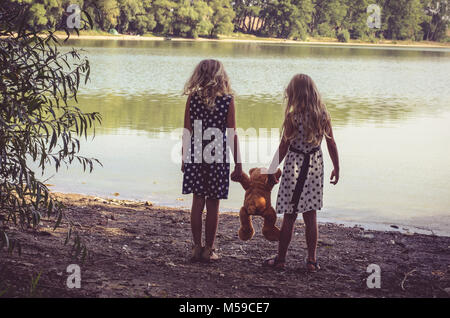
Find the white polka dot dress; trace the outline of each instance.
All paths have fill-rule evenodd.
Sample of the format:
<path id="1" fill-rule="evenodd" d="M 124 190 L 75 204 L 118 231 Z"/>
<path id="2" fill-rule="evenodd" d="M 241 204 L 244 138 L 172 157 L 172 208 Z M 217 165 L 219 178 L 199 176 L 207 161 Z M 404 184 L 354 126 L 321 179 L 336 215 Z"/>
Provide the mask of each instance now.
<path id="1" fill-rule="evenodd" d="M 291 141 L 290 147 L 285 159 L 276 205 L 276 211 L 280 214 L 304 213 L 313 210 L 320 210 L 323 205 L 323 155 L 320 146 L 311 145 L 306 142 L 306 138 L 301 123 L 299 123 L 299 132 L 296 138 Z"/>
<path id="2" fill-rule="evenodd" d="M 215 199 L 227 199 L 229 190 L 229 183 L 230 165 L 227 159 L 226 129 L 227 125 L 228 109 L 233 97 L 230 95 L 220 96 L 216 97 L 215 106 L 213 109 L 205 105 L 197 94 L 192 94 L 190 101 L 190 119 L 192 132 L 194 132 L 194 125 L 201 123 L 201 136 L 192 134 L 191 139 L 191 161 L 188 163 L 184 163 L 184 170 L 182 194 L 188 194 L 192 193 L 206 198 Z M 205 137 L 208 135 L 208 128 L 218 128 L 222 134 L 222 142 L 221 147 L 223 151 L 222 156 L 218 155 L 221 158 L 212 162 L 205 157 L 205 153 L 209 153 L 215 156 L 215 148 L 209 148 L 208 144 L 215 140 L 215 135 L 211 135 L 211 139 Z M 202 145 L 201 149 L 194 146 L 195 141 L 196 143 Z"/>

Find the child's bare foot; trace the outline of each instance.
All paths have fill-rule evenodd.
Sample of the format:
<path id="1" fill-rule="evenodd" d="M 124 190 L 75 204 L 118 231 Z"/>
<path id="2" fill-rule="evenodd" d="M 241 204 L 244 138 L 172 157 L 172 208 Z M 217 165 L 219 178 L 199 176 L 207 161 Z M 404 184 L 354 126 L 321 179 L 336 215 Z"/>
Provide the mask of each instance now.
<path id="1" fill-rule="evenodd" d="M 205 247 L 201 255 L 201 259 L 206 262 L 215 261 L 221 258 L 215 253 L 215 249 L 211 247 Z"/>
<path id="2" fill-rule="evenodd" d="M 317 261 L 315 260 L 306 259 L 306 267 L 309 273 L 310 272 L 316 272 L 320 270 L 321 268 Z"/>
<path id="3" fill-rule="evenodd" d="M 278 258 L 278 256 L 276 256 L 265 260 L 263 263 L 263 267 L 267 267 L 275 269 L 283 270 L 285 267 L 285 261 L 280 261 Z"/>
<path id="4" fill-rule="evenodd" d="M 192 262 L 201 261 L 202 257 L 203 249 L 203 247 L 199 245 L 194 245 L 192 249 L 192 253 L 191 260 Z"/>

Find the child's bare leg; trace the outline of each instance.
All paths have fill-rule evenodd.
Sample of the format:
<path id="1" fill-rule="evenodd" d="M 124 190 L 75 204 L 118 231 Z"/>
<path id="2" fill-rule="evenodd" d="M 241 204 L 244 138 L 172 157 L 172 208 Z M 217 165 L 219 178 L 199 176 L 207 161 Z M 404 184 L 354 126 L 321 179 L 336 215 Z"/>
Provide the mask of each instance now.
<path id="1" fill-rule="evenodd" d="M 280 232 L 280 237 L 278 251 L 278 257 L 277 255 L 278 262 L 285 262 L 287 251 L 292 238 L 292 235 L 295 222 L 297 217 L 297 216 L 296 212 L 292 214 L 284 214 L 282 225 Z"/>
<path id="2" fill-rule="evenodd" d="M 205 226 L 205 242 L 206 247 L 213 248 L 217 229 L 218 225 L 218 214 L 220 199 L 206 199 L 206 206 L 207 212 Z"/>
<path id="3" fill-rule="evenodd" d="M 193 237 L 193 241 L 196 246 L 201 246 L 202 223 L 202 214 L 205 204 L 205 198 L 201 196 L 194 194 L 193 197 L 191 213 L 191 228 Z"/>
<path id="4" fill-rule="evenodd" d="M 316 263 L 316 252 L 318 237 L 318 231 L 317 224 L 316 211 L 313 210 L 303 213 L 303 217 L 305 224 L 305 231 L 306 241 L 308 253 L 308 261 Z"/>

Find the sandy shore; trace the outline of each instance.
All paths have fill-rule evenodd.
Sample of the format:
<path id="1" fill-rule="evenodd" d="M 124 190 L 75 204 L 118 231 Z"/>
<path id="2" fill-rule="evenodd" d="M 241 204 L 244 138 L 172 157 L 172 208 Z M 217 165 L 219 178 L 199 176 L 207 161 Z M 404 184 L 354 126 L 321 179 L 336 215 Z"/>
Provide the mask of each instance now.
<path id="1" fill-rule="evenodd" d="M 450 48 L 450 43 L 428 42 L 399 43 L 395 43 L 395 41 L 385 41 L 382 43 L 362 43 L 356 42 L 344 43 L 336 41 L 319 41 L 312 39 L 308 41 L 298 41 L 273 38 L 257 38 L 253 39 L 223 38 L 217 39 L 199 38 L 195 39 L 183 38 L 175 38 L 170 38 L 171 41 L 197 41 L 230 42 L 253 43 L 274 43 L 297 44 L 324 45 L 343 46 L 359 46 L 382 47 L 390 47 L 433 48 Z M 115 36 L 111 35 L 85 35 L 81 34 L 80 36 L 72 35 L 70 39 L 89 40 L 116 40 L 139 41 L 162 41 L 167 39 L 163 37 L 153 36 L 123 35 L 119 35 Z M 65 39 L 67 35 L 61 34 L 57 34 L 58 38 Z"/>
<path id="2" fill-rule="evenodd" d="M 262 219 L 258 218 L 254 220 L 256 235 L 251 241 L 241 242 L 236 235 L 239 225 L 239 219 L 235 213 L 221 213 L 217 242 L 217 249 L 222 258 L 215 264 L 191 263 L 188 259 L 191 243 L 189 212 L 174 209 L 154 206 L 150 203 L 109 199 L 73 194 L 56 194 L 67 207 L 67 214 L 77 225 L 77 229 L 90 251 L 84 265 L 70 256 L 71 247 L 63 244 L 66 233 L 65 227 L 53 231 L 54 220 L 43 220 L 40 229 L 20 231 L 9 225 L 8 233 L 22 242 L 22 255 L 0 256 L 0 294 L 5 291 L 3 296 L 82 297 L 448 297 L 450 292 L 450 237 L 444 237 L 393 232 L 366 231 L 358 227 L 350 228 L 332 224 L 320 224 L 320 235 L 318 254 L 322 269 L 319 273 L 307 273 L 304 269 L 303 261 L 305 254 L 304 226 L 300 222 L 296 225 L 294 238 L 289 251 L 287 270 L 276 272 L 261 267 L 261 262 L 276 251 L 277 244 L 266 241 L 261 234 Z M 68 264 L 80 263 L 82 278 L 80 289 L 68 289 L 66 285 Z M 368 264 L 378 264 L 381 269 L 381 289 L 369 289 L 365 283 L 368 276 L 366 272 Z M 41 273 L 37 287 L 30 293 L 30 282 Z"/>

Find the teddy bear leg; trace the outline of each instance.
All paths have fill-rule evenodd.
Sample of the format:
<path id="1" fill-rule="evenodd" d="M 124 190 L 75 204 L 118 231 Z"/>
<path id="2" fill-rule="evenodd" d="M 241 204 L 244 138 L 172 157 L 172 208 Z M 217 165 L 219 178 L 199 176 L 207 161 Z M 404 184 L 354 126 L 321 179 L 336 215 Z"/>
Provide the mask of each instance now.
<path id="1" fill-rule="evenodd" d="M 263 212 L 264 222 L 262 232 L 265 238 L 270 241 L 279 241 L 280 234 L 280 230 L 275 226 L 276 220 L 276 214 L 275 210 L 271 207 L 267 209 Z"/>
<path id="2" fill-rule="evenodd" d="M 241 226 L 238 233 L 240 239 L 244 241 L 246 241 L 252 238 L 254 234 L 254 230 L 252 224 L 250 215 L 248 215 L 247 211 L 243 206 L 240 211 L 240 220 Z"/>

